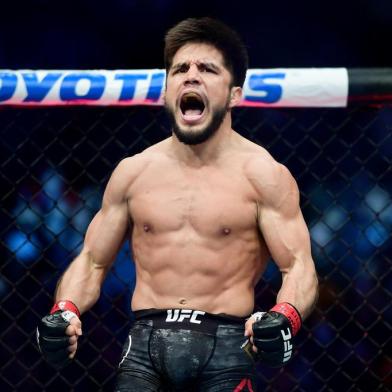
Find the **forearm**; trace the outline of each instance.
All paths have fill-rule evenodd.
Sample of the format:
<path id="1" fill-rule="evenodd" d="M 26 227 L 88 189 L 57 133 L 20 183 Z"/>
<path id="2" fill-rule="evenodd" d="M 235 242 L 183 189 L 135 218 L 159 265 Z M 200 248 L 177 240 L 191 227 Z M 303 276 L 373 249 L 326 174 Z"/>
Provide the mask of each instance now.
<path id="1" fill-rule="evenodd" d="M 313 266 L 313 261 L 309 261 L 297 260 L 292 267 L 288 271 L 283 273 L 282 278 L 282 285 L 277 296 L 277 303 L 287 302 L 293 305 L 299 312 L 303 320 L 310 314 L 314 307 L 318 297 L 318 281 L 316 272 Z"/>
<path id="2" fill-rule="evenodd" d="M 78 308 L 81 314 L 91 308 L 97 301 L 99 299 L 101 286 L 107 272 L 107 268 L 97 265 L 94 261 L 93 257 L 90 253 L 81 251 L 83 252 L 73 261 L 60 279 L 57 286 L 55 297 L 55 301 L 64 300 L 68 300 L 74 303 Z"/>

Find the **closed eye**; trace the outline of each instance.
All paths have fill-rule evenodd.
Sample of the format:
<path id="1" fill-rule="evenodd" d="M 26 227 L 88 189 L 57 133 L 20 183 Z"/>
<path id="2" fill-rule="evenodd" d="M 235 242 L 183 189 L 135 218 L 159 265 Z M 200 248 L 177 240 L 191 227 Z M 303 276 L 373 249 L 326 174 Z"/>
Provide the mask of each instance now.
<path id="1" fill-rule="evenodd" d="M 205 72 L 217 74 L 218 73 L 216 69 L 214 69 L 216 68 L 209 65 L 204 64 L 200 64 L 199 67 L 199 71 L 201 72 Z"/>
<path id="2" fill-rule="evenodd" d="M 179 73 L 184 73 L 188 71 L 189 67 L 189 66 L 185 64 L 183 64 L 173 67 L 172 72 L 171 72 L 173 75 Z"/>

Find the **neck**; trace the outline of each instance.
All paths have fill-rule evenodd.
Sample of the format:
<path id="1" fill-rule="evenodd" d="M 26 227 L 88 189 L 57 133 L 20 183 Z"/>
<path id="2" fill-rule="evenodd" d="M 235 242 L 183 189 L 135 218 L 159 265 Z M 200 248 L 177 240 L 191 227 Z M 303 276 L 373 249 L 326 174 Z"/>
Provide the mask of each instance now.
<path id="1" fill-rule="evenodd" d="M 230 114 L 227 114 L 218 130 L 217 130 L 213 136 L 203 143 L 195 145 L 187 145 L 179 141 L 173 133 L 172 138 L 172 145 L 174 153 L 179 160 L 190 166 L 198 167 L 206 165 L 218 159 L 227 149 L 231 140 L 231 138 L 234 132 L 231 127 L 231 118 Z"/>

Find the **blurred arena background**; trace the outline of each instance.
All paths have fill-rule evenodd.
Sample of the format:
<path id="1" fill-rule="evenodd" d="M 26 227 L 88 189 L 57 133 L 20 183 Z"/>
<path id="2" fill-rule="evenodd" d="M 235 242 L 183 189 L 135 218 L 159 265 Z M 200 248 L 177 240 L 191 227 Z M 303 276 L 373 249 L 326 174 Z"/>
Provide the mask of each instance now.
<path id="1" fill-rule="evenodd" d="M 0 391 L 111 391 L 116 367 L 132 318 L 129 305 L 134 283 L 134 273 L 128 247 L 124 247 L 104 285 L 101 298 L 92 311 L 83 316 L 85 334 L 75 362 L 58 372 L 43 361 L 35 344 L 36 323 L 50 308 L 57 279 L 80 248 L 86 226 L 99 207 L 103 189 L 114 166 L 124 157 L 136 153 L 169 135 L 168 123 L 162 107 L 134 107 L 12 108 L 0 106 L 1 232 L 0 297 Z M 320 279 L 320 297 L 316 309 L 299 335 L 295 359 L 285 369 L 275 370 L 259 365 L 259 391 L 386 391 L 392 389 L 391 322 L 392 139 L 392 106 L 355 104 L 347 108 L 331 109 L 285 109 L 237 108 L 234 114 L 234 127 L 242 134 L 267 147 L 274 157 L 288 166 L 300 186 L 302 208 L 312 236 L 313 253 Z M 286 67 L 391 67 L 392 5 L 391 1 L 297 2 L 281 1 L 256 5 L 249 1 L 228 4 L 222 1 L 197 2 L 193 4 L 177 1 L 82 1 L 53 2 L 38 0 L 34 2 L 18 1 L 2 5 L 3 19 L 0 28 L 0 69 L 137 69 L 162 68 L 163 35 L 168 28 L 185 17 L 210 15 L 221 19 L 239 31 L 249 48 L 251 68 Z M 272 305 L 281 280 L 272 263 L 257 288 L 257 306 L 264 310 Z"/>

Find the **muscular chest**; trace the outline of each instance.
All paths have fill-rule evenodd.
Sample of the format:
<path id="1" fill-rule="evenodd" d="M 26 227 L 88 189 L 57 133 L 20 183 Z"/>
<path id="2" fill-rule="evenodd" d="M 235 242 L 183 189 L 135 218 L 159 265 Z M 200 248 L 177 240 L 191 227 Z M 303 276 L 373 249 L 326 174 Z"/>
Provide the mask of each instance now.
<path id="1" fill-rule="evenodd" d="M 211 234 L 228 231 L 243 230 L 254 226 L 256 221 L 256 211 L 252 196 L 244 179 L 234 174 L 211 172 L 206 171 L 197 173 L 185 173 L 177 172 L 165 175 L 146 177 L 138 185 L 133 192 L 130 203 L 130 212 L 135 225 L 147 227 L 155 232 L 174 231 L 184 228 L 191 228 L 202 234 Z"/>

